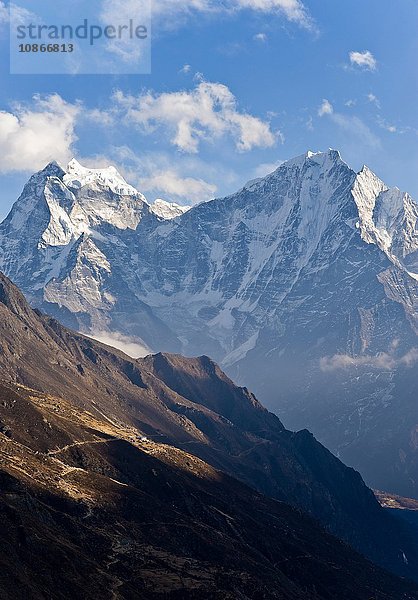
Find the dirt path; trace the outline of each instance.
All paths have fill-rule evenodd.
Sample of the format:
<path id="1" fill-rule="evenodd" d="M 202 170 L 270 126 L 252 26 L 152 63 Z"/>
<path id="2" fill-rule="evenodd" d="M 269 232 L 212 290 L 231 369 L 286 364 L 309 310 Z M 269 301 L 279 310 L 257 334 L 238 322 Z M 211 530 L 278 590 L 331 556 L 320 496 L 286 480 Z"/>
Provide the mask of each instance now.
<path id="1" fill-rule="evenodd" d="M 73 447 L 96 444 L 106 443 L 110 442 L 119 441 L 120 438 L 111 438 L 103 440 L 91 440 L 75 442 L 58 449 L 48 451 L 48 456 L 54 456 L 63 452 Z"/>

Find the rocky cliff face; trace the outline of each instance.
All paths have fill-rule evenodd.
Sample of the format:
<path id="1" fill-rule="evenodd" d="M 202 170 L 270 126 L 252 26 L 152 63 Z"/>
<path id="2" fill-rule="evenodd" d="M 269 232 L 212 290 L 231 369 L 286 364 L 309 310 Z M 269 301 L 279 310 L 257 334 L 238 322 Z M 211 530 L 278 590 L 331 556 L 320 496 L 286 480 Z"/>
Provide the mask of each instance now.
<path id="1" fill-rule="evenodd" d="M 234 195 L 198 205 L 183 214 L 154 209 L 112 169 L 88 170 L 74 162 L 64 171 L 54 163 L 32 178 L 0 229 L 0 267 L 21 286 L 31 303 L 76 329 L 95 335 L 99 332 L 128 336 L 149 350 L 211 356 L 237 381 L 251 388 L 294 429 L 308 427 L 339 456 L 362 471 L 370 484 L 411 496 L 418 494 L 414 439 L 418 412 L 407 396 L 414 387 L 413 367 L 417 361 L 417 207 L 409 195 L 388 187 L 366 167 L 356 174 L 343 162 L 337 151 L 310 153 L 286 162 L 268 177 L 251 182 Z"/>

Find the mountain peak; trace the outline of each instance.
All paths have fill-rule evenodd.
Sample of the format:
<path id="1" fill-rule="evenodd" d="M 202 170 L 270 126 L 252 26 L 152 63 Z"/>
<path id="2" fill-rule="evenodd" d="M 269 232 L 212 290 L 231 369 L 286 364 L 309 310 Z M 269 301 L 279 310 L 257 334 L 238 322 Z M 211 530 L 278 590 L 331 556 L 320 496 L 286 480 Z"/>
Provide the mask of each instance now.
<path id="1" fill-rule="evenodd" d="M 190 210 L 191 206 L 183 206 L 176 203 L 166 201 L 162 199 L 156 199 L 150 208 L 152 213 L 161 218 L 165 220 L 170 220 L 179 216 Z"/>
<path id="2" fill-rule="evenodd" d="M 342 160 L 341 155 L 339 151 L 335 149 L 330 148 L 326 151 L 314 151 L 308 150 L 305 154 L 304 156 L 308 159 L 314 158 L 316 157 L 325 158 L 329 158 L 333 160 Z"/>
<path id="3" fill-rule="evenodd" d="M 53 160 L 49 162 L 43 170 L 43 172 L 50 171 L 54 171 L 58 170 L 61 171 L 63 170 L 61 166 L 56 160 Z"/>
<path id="4" fill-rule="evenodd" d="M 110 166 L 103 168 L 91 168 L 82 166 L 74 157 L 69 163 L 67 167 L 67 172 L 64 176 L 63 180 L 66 186 L 74 190 L 78 190 L 83 187 L 88 185 L 92 186 L 107 187 L 115 194 L 123 196 L 138 196 L 139 192 L 134 187 L 127 183 L 123 177 L 114 166 Z"/>
<path id="5" fill-rule="evenodd" d="M 310 150 L 301 155 L 286 161 L 279 166 L 275 173 L 279 173 L 283 170 L 287 168 L 297 167 L 301 168 L 305 166 L 313 166 L 328 170 L 338 163 L 348 168 L 350 167 L 343 160 L 339 151 L 334 149 L 330 149 L 324 152 L 320 151 L 314 152 Z"/>
<path id="6" fill-rule="evenodd" d="M 49 163 L 41 170 L 36 173 L 30 178 L 29 182 L 37 182 L 46 180 L 49 177 L 56 177 L 61 178 L 65 173 L 64 169 L 61 166 L 57 161 L 54 160 Z"/>
<path id="7" fill-rule="evenodd" d="M 340 163 L 349 166 L 343 160 L 339 151 L 331 148 L 324 152 L 320 151 L 316 152 L 308 151 L 305 155 L 305 161 L 311 161 L 319 165 L 324 166 L 326 165 Z"/>
<path id="8" fill-rule="evenodd" d="M 276 169 L 271 173 L 263 177 L 252 180 L 246 183 L 243 190 L 254 192 L 262 192 L 266 184 L 270 187 L 271 185 L 276 186 L 278 181 L 292 179 L 293 181 L 300 180 L 300 182 L 305 181 L 304 186 L 308 188 L 311 186 L 313 180 L 319 180 L 320 172 L 328 180 L 331 186 L 333 181 L 341 180 L 347 176 L 354 179 L 355 173 L 341 157 L 339 151 L 332 149 L 325 152 L 314 152 L 309 150 L 303 154 L 285 161 Z M 324 190 L 324 197 L 326 198 L 331 189 Z"/>

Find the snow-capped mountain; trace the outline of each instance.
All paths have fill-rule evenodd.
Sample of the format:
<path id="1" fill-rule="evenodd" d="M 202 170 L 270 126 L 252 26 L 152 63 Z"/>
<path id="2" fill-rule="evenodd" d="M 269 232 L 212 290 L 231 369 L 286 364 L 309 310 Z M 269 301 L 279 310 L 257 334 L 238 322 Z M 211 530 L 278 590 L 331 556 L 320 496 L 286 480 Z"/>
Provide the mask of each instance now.
<path id="1" fill-rule="evenodd" d="M 415 440 L 418 410 L 413 402 L 401 400 L 411 391 L 411 379 L 418 356 L 418 239 L 416 231 L 418 207 L 409 195 L 388 187 L 365 166 L 358 174 L 345 164 L 336 150 L 323 153 L 308 153 L 284 163 L 269 176 L 251 182 L 231 196 L 200 204 L 188 210 L 159 201 L 151 205 L 112 168 L 100 170 L 86 169 L 73 160 L 65 171 L 54 162 L 32 177 L 0 229 L 0 268 L 24 290 L 31 303 L 71 326 L 93 335 L 100 330 L 126 335 L 155 350 L 211 355 L 238 381 L 250 387 L 292 427 L 308 427 L 346 461 L 360 468 L 370 483 L 396 491 L 418 494 L 415 488 Z"/>
<path id="2" fill-rule="evenodd" d="M 182 215 L 191 208 L 188 206 L 182 206 L 176 203 L 171 203 L 166 201 L 162 199 L 156 199 L 151 206 L 151 211 L 156 215 L 166 220 L 172 219 Z"/>

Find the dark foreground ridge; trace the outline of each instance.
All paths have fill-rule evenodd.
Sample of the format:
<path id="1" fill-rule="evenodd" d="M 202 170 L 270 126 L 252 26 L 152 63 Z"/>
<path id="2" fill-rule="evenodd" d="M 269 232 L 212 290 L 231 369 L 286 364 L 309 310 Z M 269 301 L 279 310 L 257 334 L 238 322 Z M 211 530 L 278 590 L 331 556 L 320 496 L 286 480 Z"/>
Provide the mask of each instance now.
<path id="1" fill-rule="evenodd" d="M 356 472 L 347 468 L 305 432 L 294 434 L 285 430 L 278 419 L 262 407 L 248 390 L 236 387 L 210 359 L 160 355 L 136 361 L 104 345 L 67 330 L 56 321 L 31 310 L 21 293 L 7 278 L 0 276 L 0 448 L 1 514 L 0 591 L 4 598 L 138 598 L 216 598 L 397 599 L 418 598 L 416 586 L 386 574 L 323 530 L 314 520 L 289 504 L 311 513 L 331 530 L 384 565 L 410 578 L 416 574 L 415 546 L 396 521 L 387 516 Z"/>
<path id="2" fill-rule="evenodd" d="M 313 520 L 287 505 L 267 498 L 194 457 L 170 446 L 138 439 L 135 430 L 113 425 L 60 399 L 11 384 L 0 384 L 1 420 L 9 422 L 0 438 L 1 471 L 0 532 L 2 542 L 0 556 L 0 596 L 6 599 L 135 598 L 202 598 L 312 600 L 339 598 L 349 600 L 377 600 L 418 599 L 418 589 L 376 567 L 320 528 Z"/>

